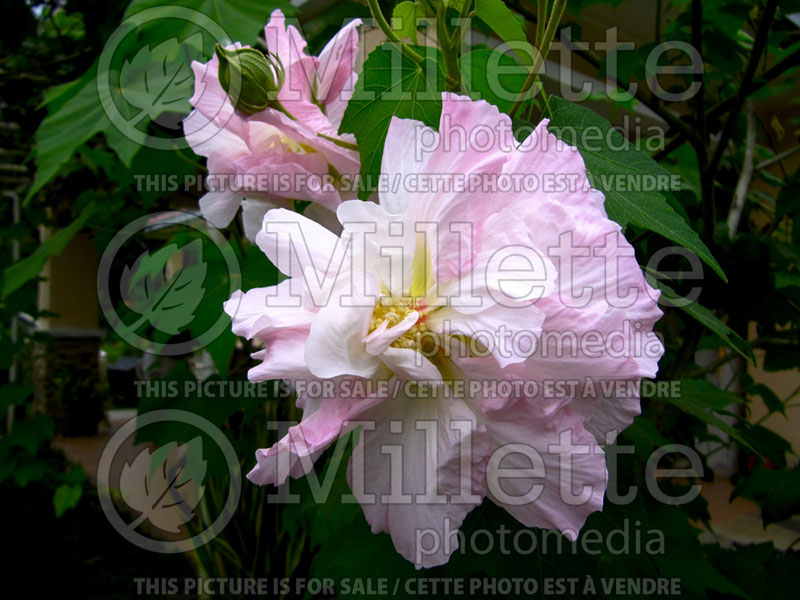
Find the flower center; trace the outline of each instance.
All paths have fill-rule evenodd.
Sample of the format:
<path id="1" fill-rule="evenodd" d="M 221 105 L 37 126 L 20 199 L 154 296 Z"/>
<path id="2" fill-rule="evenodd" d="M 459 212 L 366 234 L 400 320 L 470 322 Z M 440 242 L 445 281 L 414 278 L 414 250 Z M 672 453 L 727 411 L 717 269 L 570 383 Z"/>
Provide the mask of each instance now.
<path id="1" fill-rule="evenodd" d="M 394 327 L 405 319 L 410 313 L 415 311 L 419 313 L 420 317 L 414 325 L 390 344 L 391 347 L 413 349 L 420 349 L 422 341 L 422 334 L 428 330 L 425 321 L 425 313 L 427 309 L 423 299 L 407 297 L 397 299 L 387 295 L 382 295 L 378 299 L 371 317 L 368 333 L 373 333 L 385 320 L 388 328 Z"/>
<path id="2" fill-rule="evenodd" d="M 265 123 L 257 122 L 251 122 L 249 126 L 249 133 L 248 144 L 254 153 L 266 153 L 271 151 L 275 151 L 299 154 L 307 154 L 315 152 L 313 148 L 307 145 L 292 139 L 277 127 Z"/>
<path id="3" fill-rule="evenodd" d="M 316 152 L 313 148 L 305 144 L 300 143 L 292 139 L 285 135 L 280 134 L 279 142 L 287 152 L 298 154 L 308 154 Z"/>

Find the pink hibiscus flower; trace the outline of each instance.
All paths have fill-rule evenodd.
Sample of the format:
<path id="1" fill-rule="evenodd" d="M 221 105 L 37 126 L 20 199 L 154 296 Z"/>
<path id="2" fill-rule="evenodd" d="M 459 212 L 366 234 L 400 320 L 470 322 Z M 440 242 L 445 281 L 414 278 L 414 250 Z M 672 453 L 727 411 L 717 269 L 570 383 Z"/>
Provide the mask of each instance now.
<path id="1" fill-rule="evenodd" d="M 183 122 L 186 139 L 195 152 L 208 158 L 208 192 L 199 201 L 204 218 L 217 227 L 227 227 L 242 204 L 245 231 L 250 239 L 254 238 L 266 210 L 281 205 L 290 206 L 293 200 L 314 202 L 333 212 L 342 200 L 334 174 L 356 174 L 359 169 L 359 156 L 354 148 L 355 138 L 351 135 L 338 135 L 338 128 L 355 83 L 354 65 L 358 54 L 360 19 L 350 21 L 325 47 L 318 58 L 305 53 L 306 42 L 294 26 L 287 26 L 282 12 L 275 9 L 265 29 L 267 47 L 285 77 L 277 98 L 280 104 L 291 116 L 271 106 L 250 116 L 237 112 L 219 81 L 219 59 L 216 55 L 207 63 L 192 62 L 195 79 L 195 92 L 190 101 L 194 109 Z M 244 47 L 237 43 L 226 48 L 230 50 Z"/>
<path id="2" fill-rule="evenodd" d="M 336 211 L 344 230 L 340 237 L 302 216 L 280 208 L 267 212 L 255 242 L 288 278 L 276 286 L 236 293 L 225 305 L 235 333 L 265 344 L 248 376 L 253 381 L 284 379 L 294 382 L 304 417 L 276 446 L 256 452 L 257 466 L 247 475 L 254 483 L 279 485 L 309 472 L 322 451 L 341 436 L 361 426 L 348 471 L 351 488 L 374 532 L 388 532 L 400 554 L 421 567 L 443 564 L 458 545 L 452 536 L 471 509 L 488 497 L 527 526 L 558 529 L 573 540 L 589 514 L 602 507 L 607 475 L 603 446 L 639 412 L 639 381 L 655 375 L 663 347 L 652 327 L 661 315 L 656 303 L 659 294 L 647 285 L 619 226 L 606 217 L 603 195 L 589 186 L 581 154 L 549 135 L 544 120 L 521 146 L 513 140 L 510 118 L 485 102 L 444 93 L 439 132 L 416 121 L 393 118 L 386 139 L 381 170 L 389 185 L 379 191 L 381 203 L 346 201 Z M 310 381 L 331 382 L 324 396 L 305 393 Z M 574 184 L 545 186 L 551 174 Z M 638 346 L 625 342 L 625 330 L 640 336 Z M 352 394 L 356 387 L 390 392 Z"/>

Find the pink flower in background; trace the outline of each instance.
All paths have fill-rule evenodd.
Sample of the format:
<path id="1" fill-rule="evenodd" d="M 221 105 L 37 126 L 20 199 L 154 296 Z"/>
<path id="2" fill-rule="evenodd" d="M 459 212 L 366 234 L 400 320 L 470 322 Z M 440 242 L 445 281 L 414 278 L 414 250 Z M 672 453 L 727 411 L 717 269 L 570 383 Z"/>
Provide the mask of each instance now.
<path id="1" fill-rule="evenodd" d="M 355 136 L 338 134 L 338 127 L 355 83 L 354 67 L 358 52 L 360 19 L 352 20 L 327 44 L 318 58 L 305 54 L 306 42 L 294 26 L 287 26 L 282 12 L 276 9 L 265 29 L 267 49 L 276 57 L 285 77 L 277 98 L 281 105 L 291 116 L 271 106 L 250 116 L 237 112 L 219 81 L 219 58 L 215 55 L 206 65 L 194 61 L 195 92 L 190 101 L 195 109 L 183 122 L 186 139 L 196 154 L 208 157 L 208 193 L 201 198 L 200 205 L 204 218 L 217 227 L 228 226 L 242 204 L 245 230 L 250 239 L 254 238 L 266 210 L 276 206 L 291 206 L 294 200 L 314 202 L 333 212 L 343 200 L 330 173 L 355 174 L 359 169 L 359 156 L 354 148 Z M 227 47 L 233 49 L 244 47 L 237 43 Z"/>
<path id="2" fill-rule="evenodd" d="M 323 449 L 361 423 L 362 430 L 347 473 L 373 532 L 388 532 L 400 554 L 421 567 L 443 564 L 457 547 L 455 540 L 443 541 L 486 496 L 527 526 L 559 529 L 573 540 L 589 514 L 602 507 L 607 475 L 602 447 L 639 412 L 638 382 L 655 374 L 663 348 L 652 330 L 661 313 L 620 228 L 605 214 L 603 194 L 589 187 L 583 161 L 575 149 L 557 143 L 543 121 L 521 146 L 513 140 L 510 118 L 484 102 L 444 93 L 439 132 L 416 121 L 393 118 L 384 145 L 382 173 L 403 184 L 380 193 L 380 204 L 347 200 L 336 211 L 344 230 L 340 237 L 301 215 L 280 208 L 267 212 L 255 242 L 288 278 L 276 286 L 237 293 L 225 304 L 235 333 L 264 344 L 248 377 L 253 381 L 284 379 L 295 382 L 304 419 L 273 447 L 256 452 L 257 464 L 248 476 L 254 483 L 278 485 L 308 472 Z M 575 186 L 499 191 L 498 180 L 542 177 L 546 174 L 570 175 Z M 335 394 L 304 395 L 299 382 L 330 381 Z M 385 381 L 392 394 L 349 394 L 350 389 Z M 582 385 L 560 393 L 548 392 L 548 381 L 578 381 Z M 642 350 L 624 345 L 626 329 L 640 335 Z M 450 186 L 421 185 L 444 174 L 450 177 Z"/>

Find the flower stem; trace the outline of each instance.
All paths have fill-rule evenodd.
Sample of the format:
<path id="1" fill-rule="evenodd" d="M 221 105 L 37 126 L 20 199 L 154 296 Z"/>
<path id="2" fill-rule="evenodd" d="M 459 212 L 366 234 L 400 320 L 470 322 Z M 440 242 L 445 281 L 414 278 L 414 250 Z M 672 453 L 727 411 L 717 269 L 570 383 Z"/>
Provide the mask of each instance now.
<path id="1" fill-rule="evenodd" d="M 518 96 L 508 114 L 513 117 L 527 99 L 530 88 L 537 79 L 545 58 L 549 52 L 549 49 L 566 6 L 566 0 L 555 0 L 546 28 L 542 37 L 541 46 L 535 60 L 530 72 Z"/>
<path id="2" fill-rule="evenodd" d="M 461 92 L 461 74 L 458 59 L 458 46 L 460 46 L 460 35 L 458 39 L 458 44 L 453 44 L 453 39 L 447 29 L 446 18 L 446 7 L 443 2 L 438 6 L 436 19 L 438 43 L 443 56 L 446 70 L 446 83 L 447 91 Z M 465 5 L 469 4 L 470 0 L 465 0 Z"/>
<path id="3" fill-rule="evenodd" d="M 294 121 L 297 121 L 297 118 L 292 115 L 276 98 L 271 104 L 271 108 L 273 108 L 281 112 Z"/>
<path id="4" fill-rule="evenodd" d="M 545 29 L 546 13 L 547 10 L 548 0 L 537 0 L 537 20 L 535 32 L 535 47 L 541 51 L 542 41 Z"/>
<path id="5" fill-rule="evenodd" d="M 331 142 L 343 148 L 357 151 L 359 146 L 334 137 L 326 135 L 322 133 L 318 132 L 317 136 L 321 138 Z"/>
<path id="6" fill-rule="evenodd" d="M 373 17 L 380 28 L 386 36 L 389 41 L 396 43 L 400 46 L 402 52 L 410 59 L 419 65 L 424 61 L 423 57 L 421 56 L 401 40 L 397 34 L 392 30 L 382 13 L 378 4 L 377 0 L 368 0 L 368 4 Z"/>

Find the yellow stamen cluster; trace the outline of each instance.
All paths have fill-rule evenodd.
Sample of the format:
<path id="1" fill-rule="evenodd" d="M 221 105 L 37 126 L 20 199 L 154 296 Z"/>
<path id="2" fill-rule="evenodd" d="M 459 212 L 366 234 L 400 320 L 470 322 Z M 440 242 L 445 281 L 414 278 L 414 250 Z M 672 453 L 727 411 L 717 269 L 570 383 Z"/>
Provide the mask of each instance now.
<path id="1" fill-rule="evenodd" d="M 421 334 L 427 330 L 424 320 L 423 311 L 417 299 L 408 297 L 400 298 L 393 298 L 384 295 L 379 298 L 372 315 L 368 332 L 371 333 L 377 329 L 383 321 L 387 321 L 387 328 L 393 327 L 405 319 L 409 313 L 416 311 L 420 313 L 420 318 L 412 328 L 391 343 L 390 347 L 412 349 L 417 348 Z"/>
<path id="2" fill-rule="evenodd" d="M 287 135 L 280 134 L 279 142 L 280 142 L 285 150 L 292 153 L 301 154 L 307 154 L 316 152 L 313 148 L 306 144 L 303 144 L 291 139 Z"/>

